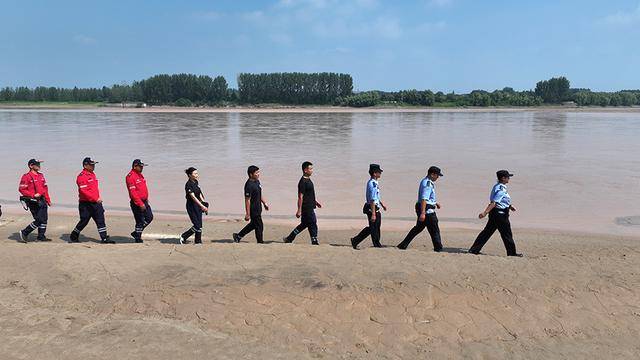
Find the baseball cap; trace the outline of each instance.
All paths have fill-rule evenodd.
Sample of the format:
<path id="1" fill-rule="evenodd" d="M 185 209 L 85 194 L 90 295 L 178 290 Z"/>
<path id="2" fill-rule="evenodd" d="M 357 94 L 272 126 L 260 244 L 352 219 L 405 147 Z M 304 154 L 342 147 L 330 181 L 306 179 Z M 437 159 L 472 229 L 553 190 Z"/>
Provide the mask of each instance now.
<path id="1" fill-rule="evenodd" d="M 28 162 L 28 166 L 30 166 L 35 165 L 40 166 L 40 163 L 44 162 L 42 160 L 30 159 Z"/>
<path id="2" fill-rule="evenodd" d="M 85 157 L 83 160 L 83 165 L 94 165 L 98 163 L 97 161 L 93 161 L 90 157 Z"/>
<path id="3" fill-rule="evenodd" d="M 378 172 L 382 173 L 383 171 L 380 166 L 379 164 L 370 164 L 369 167 L 369 173 L 373 173 Z"/>
<path id="4" fill-rule="evenodd" d="M 496 172 L 496 174 L 498 179 L 505 177 L 511 177 L 515 176 L 507 170 L 500 170 Z"/>
<path id="5" fill-rule="evenodd" d="M 134 161 L 133 159 L 132 167 L 139 166 L 148 166 L 148 164 L 141 162 L 143 161 L 139 159 L 135 159 Z"/>
<path id="6" fill-rule="evenodd" d="M 428 174 L 430 174 L 434 173 L 440 176 L 444 176 L 440 168 L 436 166 L 431 166 L 428 170 Z"/>

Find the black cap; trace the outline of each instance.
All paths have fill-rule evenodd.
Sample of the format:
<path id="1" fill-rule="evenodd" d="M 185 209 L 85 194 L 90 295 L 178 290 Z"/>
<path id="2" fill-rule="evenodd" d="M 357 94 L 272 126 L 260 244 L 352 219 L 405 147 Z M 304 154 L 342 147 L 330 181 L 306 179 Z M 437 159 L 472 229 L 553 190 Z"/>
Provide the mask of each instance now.
<path id="1" fill-rule="evenodd" d="M 134 161 L 133 159 L 132 167 L 139 166 L 147 166 L 149 165 L 144 163 L 139 159 L 135 159 Z"/>
<path id="2" fill-rule="evenodd" d="M 496 175 L 499 180 L 500 179 L 504 177 L 511 177 L 515 176 L 507 170 L 500 170 L 496 172 Z"/>
<path id="3" fill-rule="evenodd" d="M 380 166 L 381 165 L 375 164 L 370 164 L 369 167 L 369 173 L 372 174 L 376 172 L 378 172 L 382 173 L 383 171 Z"/>
<path id="4" fill-rule="evenodd" d="M 86 157 L 85 159 L 84 157 L 82 164 L 85 165 L 94 165 L 98 163 L 97 161 L 93 161 L 90 157 Z"/>
<path id="5" fill-rule="evenodd" d="M 432 174 L 432 173 L 436 174 L 440 176 L 444 176 L 439 167 L 435 166 L 431 166 L 428 170 L 428 174 Z"/>
<path id="6" fill-rule="evenodd" d="M 28 166 L 30 166 L 35 165 L 40 166 L 40 163 L 44 161 L 41 160 L 31 159 L 28 161 Z"/>

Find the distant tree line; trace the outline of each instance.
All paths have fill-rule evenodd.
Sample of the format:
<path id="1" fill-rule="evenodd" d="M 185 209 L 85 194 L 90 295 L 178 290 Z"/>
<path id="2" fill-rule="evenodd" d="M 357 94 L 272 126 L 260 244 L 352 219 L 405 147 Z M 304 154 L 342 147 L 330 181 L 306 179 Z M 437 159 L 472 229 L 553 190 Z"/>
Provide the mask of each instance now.
<path id="1" fill-rule="evenodd" d="M 255 74 L 243 73 L 238 76 L 238 89 L 230 89 L 225 78 L 221 76 L 213 78 L 206 75 L 182 74 L 160 74 L 132 83 L 99 88 L 17 87 L 0 89 L 0 101 L 95 102 L 119 103 L 124 102 L 142 102 L 153 105 L 191 106 L 229 104 L 257 104 L 264 103 L 306 105 L 330 105 L 356 107 L 387 106 L 418 106 L 425 107 L 436 106 L 443 107 L 534 106 L 559 104 L 572 102 L 579 106 L 629 106 L 640 105 L 640 90 L 624 90 L 616 92 L 593 92 L 588 89 L 572 89 L 569 81 L 564 76 L 538 82 L 534 90 L 517 91 L 509 87 L 494 91 L 474 90 L 467 94 L 446 93 L 412 89 L 393 92 L 379 91 L 353 92 L 353 81 L 351 75 L 336 73 L 269 73 Z"/>
<path id="2" fill-rule="evenodd" d="M 483 90 L 475 90 L 467 94 L 457 94 L 453 92 L 446 94 L 429 90 L 404 90 L 395 92 L 373 91 L 362 92 L 348 96 L 337 98 L 333 105 L 356 107 L 395 105 L 454 107 L 461 107 L 470 106 L 477 107 L 500 106 L 511 106 L 520 107 L 561 104 L 571 102 L 579 106 L 627 106 L 640 105 L 640 90 L 625 90 L 611 93 L 601 92 L 592 92 L 588 89 L 571 89 L 569 80 L 564 77 L 560 77 L 538 82 L 534 91 L 516 91 L 512 88 L 508 87 L 490 92 Z"/>
<path id="3" fill-rule="evenodd" d="M 321 105 L 332 104 L 337 98 L 351 95 L 353 90 L 353 81 L 351 76 L 347 74 L 331 73 L 267 73 L 257 74 L 241 73 L 238 77 L 238 89 L 239 101 L 244 104 L 267 103 L 298 104 L 317 104 Z"/>
<path id="4" fill-rule="evenodd" d="M 37 101 L 60 102 L 106 102 L 111 103 L 134 102 L 144 102 L 152 105 L 181 104 L 213 105 L 229 100 L 233 101 L 237 96 L 234 91 L 229 89 L 227 82 L 223 76 L 212 78 L 206 75 L 180 74 L 169 75 L 161 74 L 139 81 L 134 81 L 131 85 L 125 84 L 99 88 L 75 88 L 37 87 L 32 89 L 25 87 L 12 88 L 6 87 L 0 90 L 0 101 Z"/>

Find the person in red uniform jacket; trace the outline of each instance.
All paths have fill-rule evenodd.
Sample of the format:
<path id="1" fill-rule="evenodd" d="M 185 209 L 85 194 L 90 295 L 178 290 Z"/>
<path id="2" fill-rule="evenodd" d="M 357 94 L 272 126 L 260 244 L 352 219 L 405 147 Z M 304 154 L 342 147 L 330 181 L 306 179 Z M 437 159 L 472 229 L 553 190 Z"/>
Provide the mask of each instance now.
<path id="1" fill-rule="evenodd" d="M 70 242 L 79 242 L 79 237 L 80 233 L 88 224 L 91 219 L 96 223 L 102 244 L 114 244 L 115 242 L 110 239 L 107 233 L 107 229 L 105 221 L 104 210 L 99 190 L 99 183 L 94 171 L 96 162 L 89 157 L 83 159 L 83 170 L 77 177 L 76 184 L 77 182 L 79 193 L 79 207 L 78 205 L 80 219 L 70 236 Z"/>
<path id="2" fill-rule="evenodd" d="M 28 162 L 29 172 L 23 175 L 20 181 L 19 187 L 20 199 L 26 204 L 33 217 L 34 221 L 25 228 L 20 231 L 20 238 L 21 242 L 26 243 L 28 235 L 34 230 L 38 229 L 37 241 L 51 241 L 45 235 L 47 227 L 48 215 L 48 206 L 51 206 L 51 201 L 46 180 L 44 176 L 40 171 L 42 160 L 30 159 Z"/>
<path id="3" fill-rule="evenodd" d="M 139 159 L 135 159 L 132 164 L 132 170 L 126 175 L 126 185 L 129 193 L 130 201 L 130 206 L 134 216 L 135 222 L 135 228 L 131 235 L 134 239 L 136 243 L 142 243 L 142 231 L 153 221 L 153 214 L 148 202 L 148 191 L 146 181 L 142 173 L 144 166 L 148 166 Z"/>

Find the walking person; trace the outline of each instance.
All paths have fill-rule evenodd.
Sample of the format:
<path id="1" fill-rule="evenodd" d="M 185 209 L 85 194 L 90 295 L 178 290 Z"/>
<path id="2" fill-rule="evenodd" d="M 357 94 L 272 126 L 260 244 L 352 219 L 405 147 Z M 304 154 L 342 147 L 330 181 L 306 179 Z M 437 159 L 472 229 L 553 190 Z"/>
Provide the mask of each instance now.
<path id="1" fill-rule="evenodd" d="M 142 173 L 145 166 L 149 166 L 139 159 L 135 159 L 132 164 L 132 169 L 126 176 L 125 180 L 130 199 L 130 205 L 135 221 L 135 228 L 131 235 L 134 239 L 136 243 L 143 243 L 142 234 L 144 230 L 153 220 L 153 214 L 148 202 L 149 195 L 146 180 Z"/>
<path id="2" fill-rule="evenodd" d="M 479 214 L 479 218 L 481 219 L 489 215 L 488 221 L 484 229 L 477 237 L 469 252 L 478 255 L 483 247 L 497 229 L 500 234 L 507 252 L 507 256 L 513 256 L 522 257 L 523 255 L 516 252 L 516 246 L 513 239 L 509 216 L 510 211 L 516 211 L 516 208 L 512 205 L 510 196 L 507 190 L 507 186 L 513 174 L 506 170 L 500 170 L 496 173 L 498 182 L 493 187 L 490 194 L 490 203 L 483 212 Z"/>
<path id="3" fill-rule="evenodd" d="M 265 210 L 269 211 L 269 207 L 265 199 L 262 195 L 262 191 L 261 184 L 259 180 L 261 172 L 256 165 L 249 166 L 247 171 L 248 175 L 248 179 L 245 184 L 244 188 L 245 204 L 245 221 L 250 221 L 239 233 L 235 233 L 232 235 L 234 242 L 238 243 L 246 235 L 254 230 L 257 243 L 263 244 L 263 228 L 264 228 L 261 216 L 263 205 Z"/>
<path id="4" fill-rule="evenodd" d="M 89 156 L 83 159 L 83 169 L 77 177 L 76 182 L 78 187 L 79 197 L 79 203 L 78 207 L 80 220 L 79 221 L 70 235 L 70 242 L 76 243 L 79 242 L 79 236 L 81 232 L 88 224 L 92 218 L 96 224 L 102 244 L 115 244 L 115 242 L 108 237 L 104 213 L 105 213 L 100 195 L 99 186 L 99 182 L 94 172 L 97 162 L 92 160 Z"/>
<path id="5" fill-rule="evenodd" d="M 366 185 L 366 202 L 363 208 L 363 213 L 367 215 L 368 222 L 368 226 L 362 229 L 360 233 L 351 239 L 352 248 L 357 249 L 358 244 L 370 235 L 372 240 L 373 246 L 378 248 L 382 247 L 380 241 L 381 235 L 380 231 L 382 214 L 381 216 L 380 207 L 386 212 L 387 208 L 381 200 L 378 180 L 380 179 L 383 171 L 378 164 L 370 164 L 369 170 L 370 178 Z"/>
<path id="6" fill-rule="evenodd" d="M 51 206 L 51 200 L 49 195 L 48 186 L 44 175 L 40 172 L 42 160 L 30 159 L 28 162 L 29 171 L 22 176 L 19 185 L 20 200 L 32 214 L 34 221 L 30 223 L 27 227 L 20 231 L 20 241 L 26 244 L 28 235 L 33 231 L 37 229 L 37 241 L 52 241 L 45 236 L 47 227 L 48 215 L 48 207 Z"/>
<path id="7" fill-rule="evenodd" d="M 202 244 L 201 236 L 202 236 L 202 222 L 203 213 L 208 213 L 209 203 L 206 202 L 201 189 L 199 186 L 199 174 L 197 169 L 193 167 L 190 167 L 184 171 L 188 175 L 188 179 L 185 185 L 186 201 L 186 210 L 192 223 L 192 227 L 180 235 L 180 244 L 185 244 L 188 240 L 188 238 L 195 234 L 194 244 Z"/>
<path id="8" fill-rule="evenodd" d="M 406 249 L 414 238 L 426 228 L 430 235 L 435 252 L 441 252 L 443 247 L 441 241 L 440 232 L 437 215 L 435 210 L 442 208 L 436 199 L 435 183 L 439 177 L 443 176 L 441 169 L 436 166 L 432 166 L 427 170 L 427 175 L 420 183 L 418 193 L 418 200 L 415 205 L 415 209 L 417 217 L 416 225 L 412 228 L 405 238 L 397 247 L 402 250 Z"/>
<path id="9" fill-rule="evenodd" d="M 322 205 L 316 200 L 315 194 L 314 185 L 310 178 L 313 173 L 313 163 L 306 161 L 302 165 L 302 170 L 303 174 L 298 183 L 298 194 L 296 218 L 301 218 L 301 223 L 286 237 L 282 239 L 286 243 L 292 243 L 297 235 L 306 229 L 308 229 L 310 236 L 312 245 L 319 245 L 317 237 L 318 235 L 318 231 L 317 220 L 315 212 L 316 207 L 321 209 Z"/>

